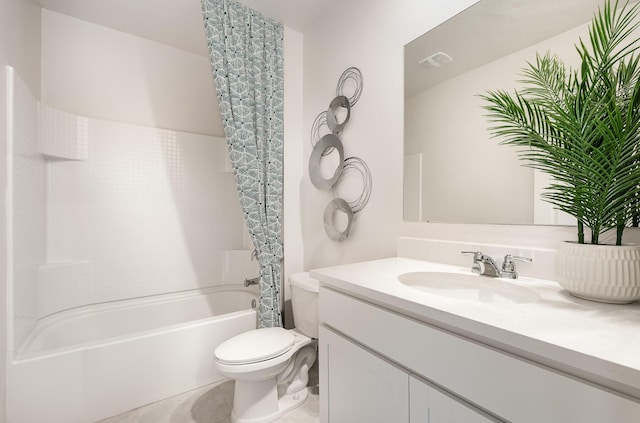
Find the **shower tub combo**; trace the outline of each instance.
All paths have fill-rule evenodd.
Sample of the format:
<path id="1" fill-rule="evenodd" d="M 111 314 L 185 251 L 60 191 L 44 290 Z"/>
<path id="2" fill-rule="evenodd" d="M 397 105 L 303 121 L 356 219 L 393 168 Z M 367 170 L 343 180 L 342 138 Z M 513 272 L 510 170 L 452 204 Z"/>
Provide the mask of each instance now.
<path id="1" fill-rule="evenodd" d="M 7 243 L 7 335 L 9 350 L 6 391 L 6 421 L 14 423 L 89 423 L 223 379 L 214 368 L 213 351 L 224 340 L 256 327 L 255 291 L 237 283 L 257 273 L 251 267 L 250 251 L 227 249 L 244 243 L 244 232 L 233 176 L 222 159 L 228 157 L 225 139 L 179 131 L 85 117 L 42 104 L 12 67 L 0 65 L 0 97 L 6 97 L 6 133 L 7 202 L 6 213 Z M 225 251 L 224 259 L 218 260 L 210 252 Z M 109 302 L 113 297 L 130 299 Z M 190 289 L 206 283 L 206 288 Z"/>
<path id="2" fill-rule="evenodd" d="M 216 287 L 87 306 L 65 311 L 42 319 L 9 366 L 8 377 L 11 384 L 7 400 L 8 421 L 24 423 L 88 423 L 112 416 L 143 405 L 223 379 L 213 366 L 213 352 L 218 345 L 228 338 L 256 327 L 256 313 L 254 309 L 257 297 L 255 287 L 248 289 L 238 285 L 224 285 Z"/>

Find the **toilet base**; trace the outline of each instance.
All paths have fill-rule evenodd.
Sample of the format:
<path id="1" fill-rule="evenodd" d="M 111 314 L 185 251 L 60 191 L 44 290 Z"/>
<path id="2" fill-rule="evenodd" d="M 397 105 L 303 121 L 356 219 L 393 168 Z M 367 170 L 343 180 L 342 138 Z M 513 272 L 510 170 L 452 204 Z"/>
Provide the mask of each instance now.
<path id="1" fill-rule="evenodd" d="M 273 422 L 288 412 L 302 405 L 307 400 L 309 393 L 309 389 L 306 388 L 296 393 L 284 396 L 277 400 L 277 404 L 263 404 L 255 404 L 250 409 L 238 407 L 234 400 L 234 405 L 231 416 L 232 423 L 269 423 Z M 273 411 L 265 416 L 263 406 Z"/>
<path id="2" fill-rule="evenodd" d="M 293 359 L 286 364 L 277 375 L 263 380 L 248 380 L 236 379 L 235 384 L 233 409 L 231 417 L 232 423 L 271 423 L 286 413 L 302 405 L 308 399 L 309 391 L 307 386 L 309 369 L 313 364 L 316 358 L 316 352 L 317 342 L 314 340 L 309 344 L 299 349 Z"/>

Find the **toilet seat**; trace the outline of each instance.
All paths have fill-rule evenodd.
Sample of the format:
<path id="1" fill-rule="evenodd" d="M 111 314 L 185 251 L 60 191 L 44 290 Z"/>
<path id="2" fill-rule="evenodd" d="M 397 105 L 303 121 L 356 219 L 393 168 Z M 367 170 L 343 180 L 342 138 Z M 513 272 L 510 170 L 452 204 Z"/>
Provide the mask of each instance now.
<path id="1" fill-rule="evenodd" d="M 230 339 L 219 345 L 216 349 L 214 353 L 216 360 L 220 363 L 230 365 L 241 365 L 262 362 L 279 356 L 286 353 L 293 347 L 295 339 L 294 335 L 289 331 L 279 327 L 252 330 L 245 332 Z"/>

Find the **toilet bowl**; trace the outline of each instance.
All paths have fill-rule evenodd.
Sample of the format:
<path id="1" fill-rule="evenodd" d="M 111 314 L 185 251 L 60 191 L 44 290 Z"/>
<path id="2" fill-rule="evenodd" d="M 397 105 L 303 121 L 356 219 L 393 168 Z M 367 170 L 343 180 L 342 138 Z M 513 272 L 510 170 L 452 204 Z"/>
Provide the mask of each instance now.
<path id="1" fill-rule="evenodd" d="M 249 331 L 236 336 L 226 341 L 216 348 L 214 355 L 214 363 L 220 374 L 235 381 L 234 400 L 231 418 L 233 423 L 266 423 L 274 421 L 287 412 L 303 404 L 308 396 L 308 371 L 316 359 L 318 328 L 318 283 L 305 272 L 290 276 L 292 307 L 296 328 L 291 330 L 280 328 L 266 328 Z"/>

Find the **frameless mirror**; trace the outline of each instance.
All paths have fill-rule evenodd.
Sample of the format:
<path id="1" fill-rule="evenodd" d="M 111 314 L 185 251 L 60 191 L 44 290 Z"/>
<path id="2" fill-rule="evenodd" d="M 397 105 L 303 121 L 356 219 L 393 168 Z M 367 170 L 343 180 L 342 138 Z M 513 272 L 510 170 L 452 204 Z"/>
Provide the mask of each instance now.
<path id="1" fill-rule="evenodd" d="M 574 220 L 556 211 L 548 204 L 539 200 L 539 194 L 549 181 L 545 175 L 525 167 L 511 148 L 499 145 L 497 140 L 491 139 L 479 94 L 489 89 L 512 89 L 516 87 L 519 73 L 528 61 L 535 59 L 535 53 L 550 51 L 574 67 L 578 59 L 574 46 L 580 37 L 587 35 L 588 23 L 603 0 L 481 0 L 472 6 L 405 46 L 404 203 L 404 220 L 465 223 L 527 224 L 574 224 Z"/>

